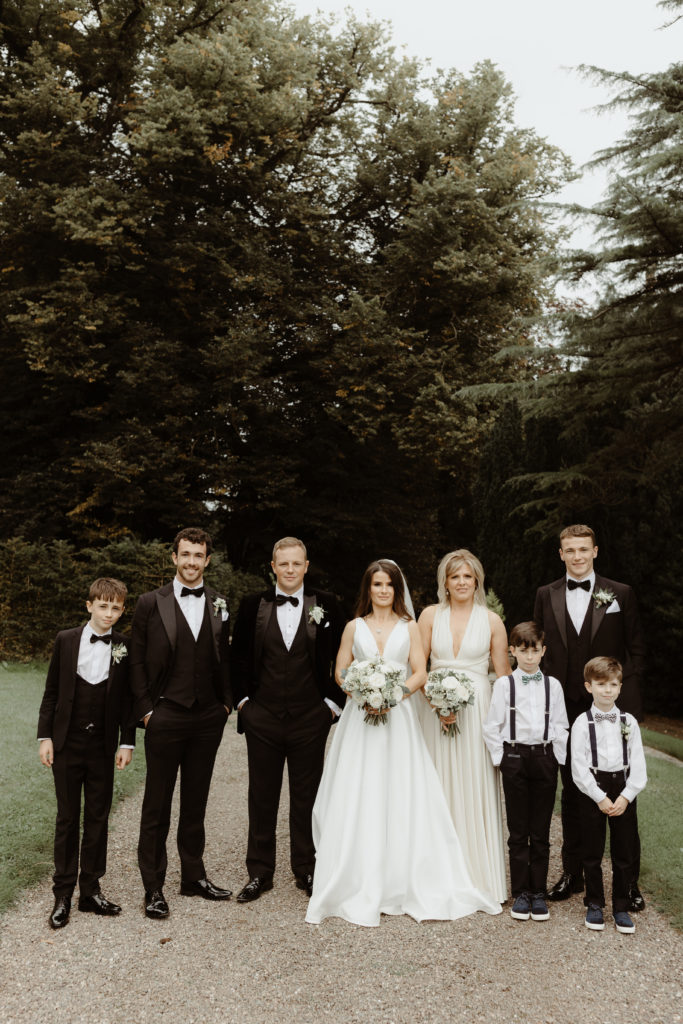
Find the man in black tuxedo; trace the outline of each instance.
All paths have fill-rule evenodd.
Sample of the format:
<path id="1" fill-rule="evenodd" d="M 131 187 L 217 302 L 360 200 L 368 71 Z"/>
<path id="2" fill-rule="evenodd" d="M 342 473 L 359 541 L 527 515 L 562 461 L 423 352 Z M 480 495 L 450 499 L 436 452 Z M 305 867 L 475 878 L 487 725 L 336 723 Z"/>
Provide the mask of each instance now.
<path id="1" fill-rule="evenodd" d="M 180 769 L 180 806 L 177 841 L 181 865 L 181 894 L 213 900 L 229 899 L 231 891 L 217 887 L 207 879 L 203 861 L 205 838 L 204 819 L 215 758 L 232 704 L 229 675 L 228 609 L 226 600 L 202 582 L 211 554 L 211 537 L 203 529 L 189 528 L 180 531 L 174 540 L 172 557 L 177 569 L 173 582 L 139 597 L 133 618 L 131 636 L 130 681 L 133 694 L 135 718 L 144 721 L 147 771 L 137 858 L 145 890 L 145 914 L 152 919 L 166 918 L 170 912 L 163 893 L 167 864 L 166 841 L 170 824 L 172 796 Z"/>
<path id="2" fill-rule="evenodd" d="M 630 586 L 596 575 L 593 564 L 598 552 L 594 531 L 586 525 L 571 525 L 560 534 L 560 556 L 566 567 L 566 575 L 552 583 L 537 589 L 533 618 L 544 632 L 547 649 L 543 662 L 544 671 L 559 680 L 563 688 L 570 726 L 591 705 L 590 697 L 584 686 L 583 671 L 585 664 L 595 656 L 615 657 L 624 667 L 623 685 L 619 703 L 619 708 L 642 720 L 640 681 L 644 667 L 645 647 L 634 592 Z M 578 791 L 572 779 L 570 749 L 566 765 L 560 767 L 562 780 L 563 874 L 547 895 L 553 900 L 562 900 L 583 889 Z M 635 864 L 630 896 L 631 910 L 641 910 L 645 903 L 637 885 L 639 864 Z"/>
<path id="3" fill-rule="evenodd" d="M 236 705 L 239 709 L 238 729 L 246 735 L 249 771 L 249 832 L 246 863 L 250 880 L 236 897 L 239 902 L 251 902 L 272 887 L 276 852 L 276 826 L 284 765 L 287 761 L 290 796 L 290 859 L 297 886 L 311 895 L 315 857 L 312 833 L 312 811 L 323 768 L 326 740 L 333 721 L 347 699 L 334 680 L 334 665 L 344 624 L 342 614 L 333 595 L 303 586 L 308 564 L 305 545 L 297 538 L 287 537 L 275 543 L 271 565 L 277 584 L 272 590 L 244 598 L 236 618 L 231 649 L 232 680 Z"/>

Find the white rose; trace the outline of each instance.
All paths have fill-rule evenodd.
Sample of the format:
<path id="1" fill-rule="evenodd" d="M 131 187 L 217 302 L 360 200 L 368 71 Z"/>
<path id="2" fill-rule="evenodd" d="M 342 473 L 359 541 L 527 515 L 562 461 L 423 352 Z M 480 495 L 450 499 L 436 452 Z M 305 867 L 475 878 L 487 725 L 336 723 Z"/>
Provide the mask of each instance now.
<path id="1" fill-rule="evenodd" d="M 367 704 L 374 709 L 380 709 L 384 702 L 384 700 L 380 692 L 375 692 L 369 696 L 367 700 Z"/>
<path id="2" fill-rule="evenodd" d="M 376 689 L 380 689 L 385 684 L 385 680 L 383 675 L 381 672 L 375 671 L 370 677 L 368 681 L 369 685 Z"/>
<path id="3" fill-rule="evenodd" d="M 392 693 L 392 699 L 397 703 L 402 700 L 404 695 L 403 691 L 403 687 L 400 685 L 394 685 Z"/>

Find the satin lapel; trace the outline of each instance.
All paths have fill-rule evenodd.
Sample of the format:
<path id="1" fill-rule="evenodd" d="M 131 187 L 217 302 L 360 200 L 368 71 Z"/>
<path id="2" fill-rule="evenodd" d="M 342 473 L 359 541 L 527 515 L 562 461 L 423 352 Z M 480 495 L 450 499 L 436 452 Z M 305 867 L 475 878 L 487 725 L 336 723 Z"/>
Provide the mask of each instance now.
<path id="1" fill-rule="evenodd" d="M 307 644 L 307 648 L 312 667 L 315 668 L 315 654 L 317 635 L 317 628 L 316 624 L 311 618 L 309 613 L 311 608 L 316 604 L 316 596 L 313 594 L 304 594 L 302 615 L 305 617 L 305 621 Z"/>
<path id="2" fill-rule="evenodd" d="M 167 593 L 158 593 L 156 596 L 157 607 L 172 650 L 175 650 L 177 638 L 177 626 L 175 612 L 175 599 L 172 585 Z"/>
<path id="3" fill-rule="evenodd" d="M 212 603 L 217 596 L 215 591 L 205 588 L 205 614 L 209 614 L 216 658 L 220 661 L 220 640 L 223 624 L 222 615 L 219 609 L 217 612 Z"/>
<path id="4" fill-rule="evenodd" d="M 591 595 L 592 611 L 591 634 L 591 641 L 593 640 L 597 632 L 605 617 L 608 605 L 603 604 L 598 607 L 592 596 L 599 589 L 606 587 L 606 582 L 596 574 L 593 592 Z"/>
<path id="5" fill-rule="evenodd" d="M 273 610 L 276 606 L 274 601 L 269 601 L 262 597 L 257 610 L 254 629 L 254 668 L 256 673 L 260 669 L 260 665 L 263 645 L 266 632 Z"/>
<path id="6" fill-rule="evenodd" d="M 70 657 L 71 671 L 68 677 L 68 686 L 72 696 L 75 691 L 75 686 L 78 664 L 78 658 L 83 630 L 83 628 L 78 629 L 72 638 L 71 643 Z"/>
<path id="7" fill-rule="evenodd" d="M 566 608 L 565 593 L 566 585 L 564 579 L 551 588 L 551 605 L 562 640 L 566 649 L 568 646 L 566 620 Z"/>

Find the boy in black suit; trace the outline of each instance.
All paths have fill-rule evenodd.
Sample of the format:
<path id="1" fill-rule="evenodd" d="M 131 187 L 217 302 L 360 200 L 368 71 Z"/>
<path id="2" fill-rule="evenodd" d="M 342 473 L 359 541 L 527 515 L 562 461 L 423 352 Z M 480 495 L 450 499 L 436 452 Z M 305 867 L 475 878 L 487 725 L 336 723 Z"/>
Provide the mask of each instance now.
<path id="1" fill-rule="evenodd" d="M 72 893 L 79 878 L 79 910 L 107 916 L 119 915 L 121 907 L 102 896 L 99 880 L 105 874 L 109 814 L 113 795 L 114 762 L 121 770 L 131 761 L 135 730 L 126 726 L 132 709 L 127 674 L 127 640 L 112 628 L 123 614 L 127 587 L 119 580 L 100 577 L 92 584 L 86 606 L 91 618 L 85 626 L 64 630 L 57 635 L 39 714 L 38 732 L 40 762 L 53 769 L 57 803 L 54 850 L 55 870 L 53 878 L 54 906 L 48 922 L 53 929 L 64 927 L 69 921 Z M 79 838 L 82 791 L 84 798 L 83 833 L 80 849 L 80 873 L 79 877 Z"/>

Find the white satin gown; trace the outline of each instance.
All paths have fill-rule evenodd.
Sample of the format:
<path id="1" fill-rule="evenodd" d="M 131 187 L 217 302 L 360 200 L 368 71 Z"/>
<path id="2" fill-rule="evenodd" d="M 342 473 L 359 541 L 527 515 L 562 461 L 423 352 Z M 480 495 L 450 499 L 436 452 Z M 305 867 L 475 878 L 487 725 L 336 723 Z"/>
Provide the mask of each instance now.
<path id="1" fill-rule="evenodd" d="M 438 717 L 421 695 L 418 713 L 426 743 L 438 773 L 473 884 L 491 900 L 503 902 L 507 899 L 503 820 L 499 781 L 483 738 L 483 725 L 489 709 L 492 689 L 488 673 L 491 634 L 487 609 L 475 603 L 456 659 L 450 625 L 450 608 L 438 607 L 434 616 L 430 669 L 449 667 L 468 676 L 475 687 L 475 701 L 458 712 L 457 720 L 460 731 L 454 738 L 448 737 L 441 728 Z"/>
<path id="2" fill-rule="evenodd" d="M 416 920 L 453 920 L 481 910 L 491 914 L 500 913 L 500 905 L 478 892 L 471 881 L 441 786 L 420 730 L 415 705 L 422 697 L 417 694 L 389 710 L 387 724 L 372 725 L 364 722 L 364 712 L 352 701 L 348 700 L 333 736 L 313 812 L 313 835 L 317 853 L 313 890 L 305 920 L 316 925 L 331 915 L 364 926 L 378 926 L 381 914 L 409 915 Z M 383 658 L 406 671 L 411 641 L 406 621 L 400 621 L 389 636 Z M 379 648 L 365 620 L 356 618 L 353 654 L 356 661 L 377 657 Z"/>

